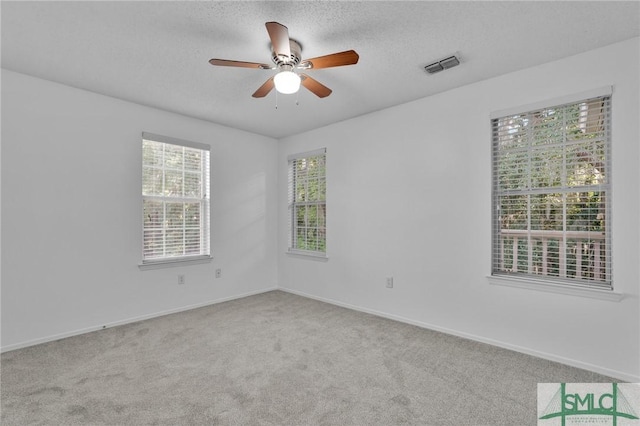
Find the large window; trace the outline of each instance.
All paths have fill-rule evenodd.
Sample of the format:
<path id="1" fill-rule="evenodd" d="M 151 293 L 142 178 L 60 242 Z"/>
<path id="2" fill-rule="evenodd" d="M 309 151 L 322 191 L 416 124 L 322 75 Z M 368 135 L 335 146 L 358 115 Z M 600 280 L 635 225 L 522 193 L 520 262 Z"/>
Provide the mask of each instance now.
<path id="1" fill-rule="evenodd" d="M 499 116 L 492 119 L 493 137 L 493 223 L 492 274 L 524 277 L 552 282 L 608 289 L 612 288 L 610 226 L 610 96 L 606 95 L 520 113 Z"/>
<path id="2" fill-rule="evenodd" d="M 210 257 L 210 218 L 209 146 L 147 133 L 143 133 L 142 148 L 142 168 L 143 230 L 143 264 L 148 263 L 202 259 Z"/>
<path id="3" fill-rule="evenodd" d="M 289 170 L 288 184 L 289 188 L 289 204 L 290 238 L 289 251 L 294 253 L 324 256 L 326 252 L 326 153 L 325 149 L 290 156 L 288 160 Z"/>

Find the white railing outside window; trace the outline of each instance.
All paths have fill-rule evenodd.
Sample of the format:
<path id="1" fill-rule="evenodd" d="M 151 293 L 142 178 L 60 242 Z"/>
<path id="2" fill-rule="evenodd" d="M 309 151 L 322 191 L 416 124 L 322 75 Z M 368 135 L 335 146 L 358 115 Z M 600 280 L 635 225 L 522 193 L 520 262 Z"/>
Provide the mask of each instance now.
<path id="1" fill-rule="evenodd" d="M 500 233 L 499 248 L 499 271 L 511 273 L 523 273 L 549 277 L 570 278 L 600 282 L 604 282 L 607 276 L 605 252 L 605 235 L 601 233 L 594 233 L 582 231 L 534 231 L 502 229 Z"/>

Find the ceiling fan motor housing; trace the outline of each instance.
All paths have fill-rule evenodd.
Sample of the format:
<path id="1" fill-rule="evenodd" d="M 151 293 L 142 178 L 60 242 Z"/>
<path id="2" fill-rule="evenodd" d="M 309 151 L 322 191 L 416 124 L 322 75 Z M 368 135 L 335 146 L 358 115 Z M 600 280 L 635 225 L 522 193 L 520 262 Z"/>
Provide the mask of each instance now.
<path id="1" fill-rule="evenodd" d="M 279 69 L 283 65 L 290 65 L 293 67 L 297 66 L 301 61 L 301 53 L 302 49 L 300 45 L 297 41 L 290 39 L 290 57 L 278 56 L 272 48 L 272 60 L 276 65 Z"/>

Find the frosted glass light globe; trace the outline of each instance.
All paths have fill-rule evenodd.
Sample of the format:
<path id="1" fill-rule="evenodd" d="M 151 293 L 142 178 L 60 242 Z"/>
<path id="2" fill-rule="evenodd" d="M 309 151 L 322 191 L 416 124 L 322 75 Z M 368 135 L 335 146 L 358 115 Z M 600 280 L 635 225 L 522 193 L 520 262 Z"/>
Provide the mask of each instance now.
<path id="1" fill-rule="evenodd" d="M 274 77 L 274 81 L 275 87 L 277 91 L 283 94 L 292 94 L 298 91 L 300 86 L 301 80 L 299 75 L 291 71 L 281 71 Z"/>

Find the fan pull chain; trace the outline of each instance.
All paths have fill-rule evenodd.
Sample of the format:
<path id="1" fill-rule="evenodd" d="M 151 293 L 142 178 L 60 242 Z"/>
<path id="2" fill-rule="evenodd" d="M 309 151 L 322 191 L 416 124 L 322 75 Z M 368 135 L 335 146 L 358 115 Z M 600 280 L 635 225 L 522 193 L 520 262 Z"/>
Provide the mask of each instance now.
<path id="1" fill-rule="evenodd" d="M 276 89 L 275 93 L 276 91 L 276 99 L 275 108 L 277 111 L 278 107 L 278 92 Z"/>

